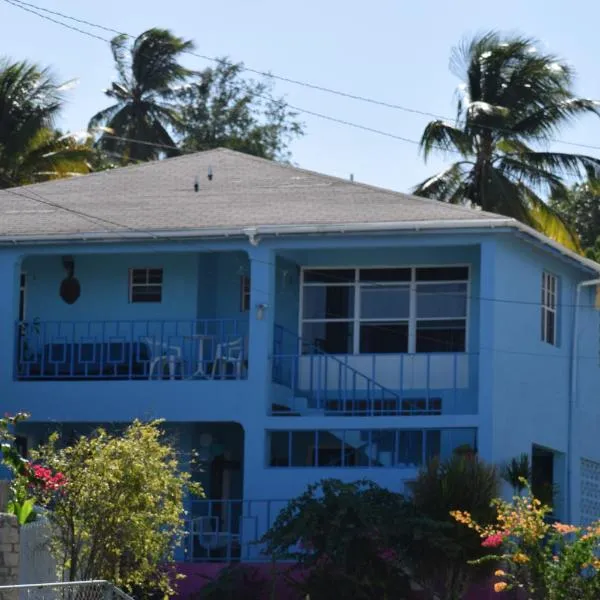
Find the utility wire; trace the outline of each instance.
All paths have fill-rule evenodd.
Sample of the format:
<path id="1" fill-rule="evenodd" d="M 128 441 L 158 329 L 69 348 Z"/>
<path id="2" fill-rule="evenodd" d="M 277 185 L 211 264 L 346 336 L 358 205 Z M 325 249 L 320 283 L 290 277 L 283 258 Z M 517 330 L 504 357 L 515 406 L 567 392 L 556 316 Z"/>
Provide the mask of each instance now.
<path id="1" fill-rule="evenodd" d="M 365 96 L 347 92 L 269 72 L 251 68 L 244 65 L 240 68 L 247 72 L 299 86 L 334 95 L 383 107 L 446 121 L 454 121 L 455 119 L 430 112 Z M 52 10 L 21 0 L 3 0 L 6 2 L 42 18 L 96 39 L 109 43 L 110 40 L 39 13 L 33 10 L 40 11 L 108 32 L 134 39 L 133 35 L 89 21 L 71 16 L 61 12 Z M 361 129 L 410 143 L 419 145 L 420 142 L 379 130 L 359 125 L 315 112 L 288 105 L 293 110 L 348 126 Z M 600 150 L 600 146 L 568 141 L 555 138 L 537 138 L 541 141 L 557 143 L 589 149 Z M 225 59 L 204 55 L 187 49 L 185 53 L 204 60 L 227 66 L 233 64 Z M 510 130 L 484 125 L 477 125 L 478 128 L 509 133 L 515 133 Z M 441 151 L 448 151 L 451 149 L 438 147 Z"/>
<path id="2" fill-rule="evenodd" d="M 0 191 L 8 193 L 67 212 L 88 220 L 95 224 L 102 223 L 116 227 L 121 231 L 125 230 L 145 235 L 154 240 L 159 239 L 167 241 L 180 241 L 166 234 L 153 232 L 129 226 L 119 222 L 94 215 L 53 202 L 30 188 L 30 186 L 16 188 L 7 188 Z M 473 301 L 493 302 L 509 304 L 540 306 L 540 302 L 503 298 L 492 298 L 456 292 L 422 292 L 418 294 L 424 296 L 429 295 L 464 298 Z M 591 308 L 594 304 L 579 304 L 557 303 L 557 307 L 564 308 L 576 306 L 580 308 Z M 352 285 L 346 278 L 329 272 L 329 277 L 334 280 L 338 280 L 339 284 Z M 377 282 L 369 282 L 368 286 L 378 288 L 389 289 L 391 283 Z M 259 263 L 274 267 L 282 272 L 287 269 L 277 266 L 274 262 L 252 259 Z M 253 287 L 255 291 L 267 294 L 265 290 Z M 347 315 L 338 315 L 333 318 L 346 319 Z M 206 250 L 207 253 L 219 253 L 213 250 Z M 403 282 L 399 282 L 398 287 L 401 287 Z M 36 194 L 33 197 L 27 194 Z M 127 237 L 122 239 L 127 242 Z M 319 270 L 319 266 L 314 268 Z M 328 285 L 324 282 L 323 286 Z"/>

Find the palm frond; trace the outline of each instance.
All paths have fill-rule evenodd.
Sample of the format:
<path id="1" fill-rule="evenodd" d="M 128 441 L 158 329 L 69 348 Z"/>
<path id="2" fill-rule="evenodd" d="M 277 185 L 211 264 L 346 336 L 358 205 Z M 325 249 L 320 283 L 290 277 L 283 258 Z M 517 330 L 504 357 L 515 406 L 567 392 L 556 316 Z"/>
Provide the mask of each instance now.
<path id="1" fill-rule="evenodd" d="M 590 113 L 600 116 L 600 103 L 593 100 L 577 98 L 569 98 L 558 103 L 544 106 L 527 115 L 511 126 L 511 130 L 519 136 L 532 137 L 546 139 L 560 130 L 562 126 L 572 121 L 576 118 Z"/>
<path id="2" fill-rule="evenodd" d="M 560 214 L 545 202 L 529 188 L 521 185 L 524 196 L 529 204 L 529 214 L 534 224 L 535 228 L 557 242 L 578 253 L 582 253 L 579 237 L 572 227 L 566 222 Z"/>
<path id="3" fill-rule="evenodd" d="M 549 195 L 561 192 L 564 188 L 564 184 L 560 176 L 555 173 L 520 160 L 518 153 L 517 155 L 507 155 L 498 159 L 495 164 L 495 168 L 514 181 L 518 183 L 523 183 Z"/>
<path id="4" fill-rule="evenodd" d="M 473 153 L 474 147 L 474 140 L 469 134 L 440 120 L 429 122 L 424 131 L 420 143 L 420 148 L 426 161 L 432 150 L 453 151 L 458 151 L 463 157 L 468 157 Z"/>
<path id="5" fill-rule="evenodd" d="M 465 174 L 463 168 L 467 163 L 462 161 L 453 164 L 443 171 L 427 179 L 413 188 L 412 193 L 418 196 L 434 199 L 447 202 L 451 199 L 456 199 L 451 203 L 459 203 L 463 200 L 457 200 L 461 197 L 456 192 L 463 186 Z"/>
<path id="6" fill-rule="evenodd" d="M 579 178 L 583 175 L 591 180 L 598 180 L 600 177 L 600 159 L 591 156 L 565 153 L 551 152 L 523 152 L 518 155 L 519 160 L 531 166 L 565 176 Z"/>

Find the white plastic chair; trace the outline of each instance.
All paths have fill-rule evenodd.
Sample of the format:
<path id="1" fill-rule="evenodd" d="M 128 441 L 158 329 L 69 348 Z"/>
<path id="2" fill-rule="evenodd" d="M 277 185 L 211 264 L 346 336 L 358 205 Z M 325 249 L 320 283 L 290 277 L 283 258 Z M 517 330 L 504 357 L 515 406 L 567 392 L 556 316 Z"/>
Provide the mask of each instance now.
<path id="1" fill-rule="evenodd" d="M 162 374 L 164 364 L 168 364 L 169 375 L 170 379 L 174 379 L 177 365 L 179 364 L 183 373 L 182 349 L 178 346 L 169 345 L 152 337 L 145 337 L 141 339 L 147 345 L 150 355 L 150 364 L 148 378 L 152 379 L 156 366 L 160 364 L 159 374 Z"/>
<path id="2" fill-rule="evenodd" d="M 220 531 L 219 524 L 219 517 L 215 516 L 203 516 L 192 519 L 190 531 L 193 540 L 196 540 L 201 547 L 207 552 L 224 548 L 229 547 L 235 542 L 239 541 L 240 535 L 227 531 Z"/>
<path id="3" fill-rule="evenodd" d="M 215 352 L 215 359 L 213 363 L 211 376 L 214 380 L 218 369 L 221 374 L 223 365 L 232 364 L 235 366 L 236 379 L 241 379 L 243 362 L 244 348 L 244 338 L 238 338 L 228 342 L 217 344 Z"/>

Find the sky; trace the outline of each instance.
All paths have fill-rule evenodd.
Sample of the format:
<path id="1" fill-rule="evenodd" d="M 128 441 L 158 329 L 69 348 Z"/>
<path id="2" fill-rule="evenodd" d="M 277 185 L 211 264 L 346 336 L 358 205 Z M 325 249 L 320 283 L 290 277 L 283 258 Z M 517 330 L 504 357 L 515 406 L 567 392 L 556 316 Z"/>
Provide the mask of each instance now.
<path id="1" fill-rule="evenodd" d="M 196 52 L 211 57 L 227 57 L 259 70 L 451 118 L 454 114 L 454 93 L 460 81 L 448 70 L 450 49 L 466 36 L 493 29 L 520 33 L 539 39 L 539 48 L 565 58 L 577 70 L 576 94 L 600 100 L 600 35 L 600 3 L 587 0 L 507 0 L 498 3 L 479 0 L 372 0 L 304 0 L 300 3 L 278 0 L 101 0 L 27 0 L 33 4 L 135 35 L 158 25 L 196 43 Z M 61 81 L 78 78 L 78 85 L 68 92 L 67 103 L 58 124 L 64 131 L 81 131 L 94 113 L 110 104 L 102 92 L 116 75 L 108 44 L 57 25 L 0 0 L 0 56 L 30 60 L 51 67 Z M 291 145 L 292 161 L 298 166 L 346 178 L 353 174 L 356 180 L 404 192 L 445 166 L 453 155 L 434 157 L 425 165 L 416 145 L 301 114 L 306 134 Z M 418 141 L 429 118 L 413 113 L 381 107 L 277 81 L 273 94 L 283 96 L 294 106 Z M 560 140 L 600 146 L 600 119 L 589 117 L 559 134 Z M 586 149 L 554 143 L 553 150 L 600 155 L 600 149 Z M 183 62 L 196 70 L 214 64 L 189 55 Z M 112 34 L 86 26 L 89 31 L 106 38 Z"/>

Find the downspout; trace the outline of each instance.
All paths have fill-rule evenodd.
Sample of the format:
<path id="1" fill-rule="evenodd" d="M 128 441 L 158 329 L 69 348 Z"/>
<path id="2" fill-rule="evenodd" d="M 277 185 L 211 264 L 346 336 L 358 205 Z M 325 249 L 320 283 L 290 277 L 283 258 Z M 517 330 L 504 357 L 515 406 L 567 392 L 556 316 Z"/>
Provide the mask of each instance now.
<path id="1" fill-rule="evenodd" d="M 574 307 L 572 339 L 571 342 L 571 360 L 569 374 L 570 389 L 568 403 L 567 436 L 567 485 L 566 504 L 567 522 L 571 524 L 573 515 L 572 510 L 573 464 L 573 415 L 577 394 L 577 383 L 578 341 L 579 306 L 582 288 L 596 285 L 600 285 L 600 279 L 594 279 L 578 283 L 576 289 L 576 295 Z"/>

